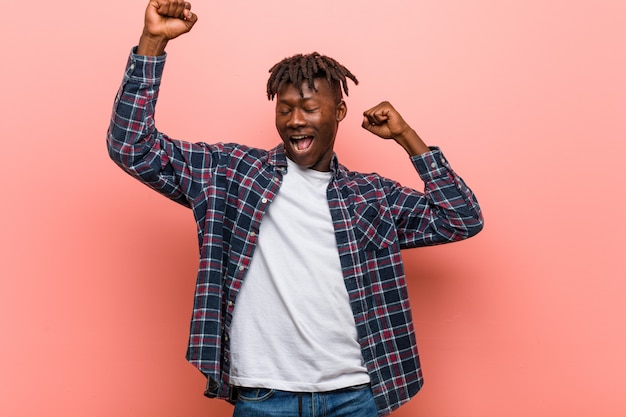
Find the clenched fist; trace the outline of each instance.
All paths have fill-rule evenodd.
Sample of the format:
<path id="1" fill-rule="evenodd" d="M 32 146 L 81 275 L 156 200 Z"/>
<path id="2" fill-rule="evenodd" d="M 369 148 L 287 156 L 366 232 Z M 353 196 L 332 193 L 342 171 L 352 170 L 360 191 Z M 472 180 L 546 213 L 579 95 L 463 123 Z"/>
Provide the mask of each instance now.
<path id="1" fill-rule="evenodd" d="M 144 28 L 138 46 L 137 53 L 141 55 L 161 55 L 164 51 L 168 41 L 190 31 L 198 19 L 197 15 L 191 12 L 191 3 L 180 0 L 150 0 L 145 12 Z"/>
<path id="2" fill-rule="evenodd" d="M 393 139 L 399 144 L 411 155 L 415 155 L 427 152 L 430 150 L 416 133 L 406 122 L 394 107 L 389 102 L 385 101 L 367 110 L 363 114 L 364 118 L 362 124 L 363 128 L 380 137 L 386 139 Z"/>

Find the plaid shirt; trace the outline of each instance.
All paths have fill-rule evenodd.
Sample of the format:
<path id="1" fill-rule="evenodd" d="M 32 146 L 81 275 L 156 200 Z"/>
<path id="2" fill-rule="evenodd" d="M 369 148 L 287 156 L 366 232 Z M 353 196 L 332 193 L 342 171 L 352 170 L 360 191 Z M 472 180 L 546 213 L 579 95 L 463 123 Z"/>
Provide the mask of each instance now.
<path id="1" fill-rule="evenodd" d="M 117 94 L 107 140 L 110 157 L 124 170 L 163 195 L 192 209 L 197 224 L 200 258 L 187 356 L 188 360 L 209 378 L 205 395 L 232 401 L 232 388 L 229 383 L 230 356 L 229 335 L 237 295 L 250 265 L 263 215 L 279 191 L 282 178 L 287 169 L 286 158 L 282 144 L 269 151 L 233 144 L 190 143 L 171 139 L 155 129 L 154 114 L 165 57 L 142 57 L 131 53 L 121 88 Z M 483 226 L 480 210 L 472 193 L 454 172 L 436 147 L 431 152 L 410 158 L 426 186 L 423 194 L 377 175 L 351 172 L 333 158 L 331 165 L 332 178 L 326 190 L 343 274 L 353 312 L 362 353 L 380 415 L 388 414 L 417 393 L 423 383 L 400 250 L 461 240 L 479 232 Z"/>

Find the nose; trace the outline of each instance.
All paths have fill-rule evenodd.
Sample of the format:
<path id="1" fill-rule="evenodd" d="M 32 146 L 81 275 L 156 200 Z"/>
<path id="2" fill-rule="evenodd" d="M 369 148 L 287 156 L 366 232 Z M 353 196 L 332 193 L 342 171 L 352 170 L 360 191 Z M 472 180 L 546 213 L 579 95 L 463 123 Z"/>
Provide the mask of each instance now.
<path id="1" fill-rule="evenodd" d="M 303 111 L 300 109 L 292 109 L 289 119 L 287 123 L 288 127 L 295 128 L 301 127 L 306 125 L 306 120 L 304 117 Z"/>

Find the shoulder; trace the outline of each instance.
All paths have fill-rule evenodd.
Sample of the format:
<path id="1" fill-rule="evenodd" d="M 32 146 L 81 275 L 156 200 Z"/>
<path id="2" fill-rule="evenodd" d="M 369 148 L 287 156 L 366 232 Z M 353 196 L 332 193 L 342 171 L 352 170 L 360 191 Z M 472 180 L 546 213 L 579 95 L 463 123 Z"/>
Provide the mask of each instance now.
<path id="1" fill-rule="evenodd" d="M 385 177 L 375 172 L 366 173 L 362 172 L 352 171 L 340 164 L 337 173 L 337 183 L 342 193 L 345 197 L 350 196 L 358 201 L 380 202 L 384 200 L 396 190 L 402 186 L 395 181 Z"/>
<path id="2" fill-rule="evenodd" d="M 203 143 L 199 144 L 205 148 L 205 152 L 213 154 L 215 158 L 223 163 L 227 163 L 227 161 L 246 160 L 250 161 L 253 160 L 267 160 L 269 157 L 270 151 L 237 143 L 230 143 L 218 142 L 213 144 Z"/>
<path id="3" fill-rule="evenodd" d="M 343 165 L 339 164 L 337 177 L 344 183 L 348 185 L 383 188 L 398 185 L 396 181 L 387 178 L 375 172 L 365 173 L 364 172 L 352 171 Z"/>
<path id="4" fill-rule="evenodd" d="M 235 172 L 249 176 L 255 176 L 255 173 L 266 173 L 262 175 L 269 175 L 277 169 L 281 170 L 285 169 L 287 164 L 286 158 L 282 144 L 273 148 L 268 150 L 235 143 L 217 143 L 211 146 L 214 151 L 211 151 L 212 165 L 217 171 L 221 171 L 227 175 L 231 175 Z"/>

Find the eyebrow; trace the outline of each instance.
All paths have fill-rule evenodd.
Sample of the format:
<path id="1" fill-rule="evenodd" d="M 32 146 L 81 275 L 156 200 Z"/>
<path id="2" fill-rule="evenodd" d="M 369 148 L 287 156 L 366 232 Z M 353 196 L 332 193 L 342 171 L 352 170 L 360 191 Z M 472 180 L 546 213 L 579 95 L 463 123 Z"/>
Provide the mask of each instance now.
<path id="1" fill-rule="evenodd" d="M 315 100 L 315 97 L 311 96 L 305 97 L 299 96 L 298 102 L 306 102 L 311 100 Z M 291 100 L 287 100 L 283 98 L 279 98 L 277 101 L 277 103 L 289 103 L 293 102 Z"/>

